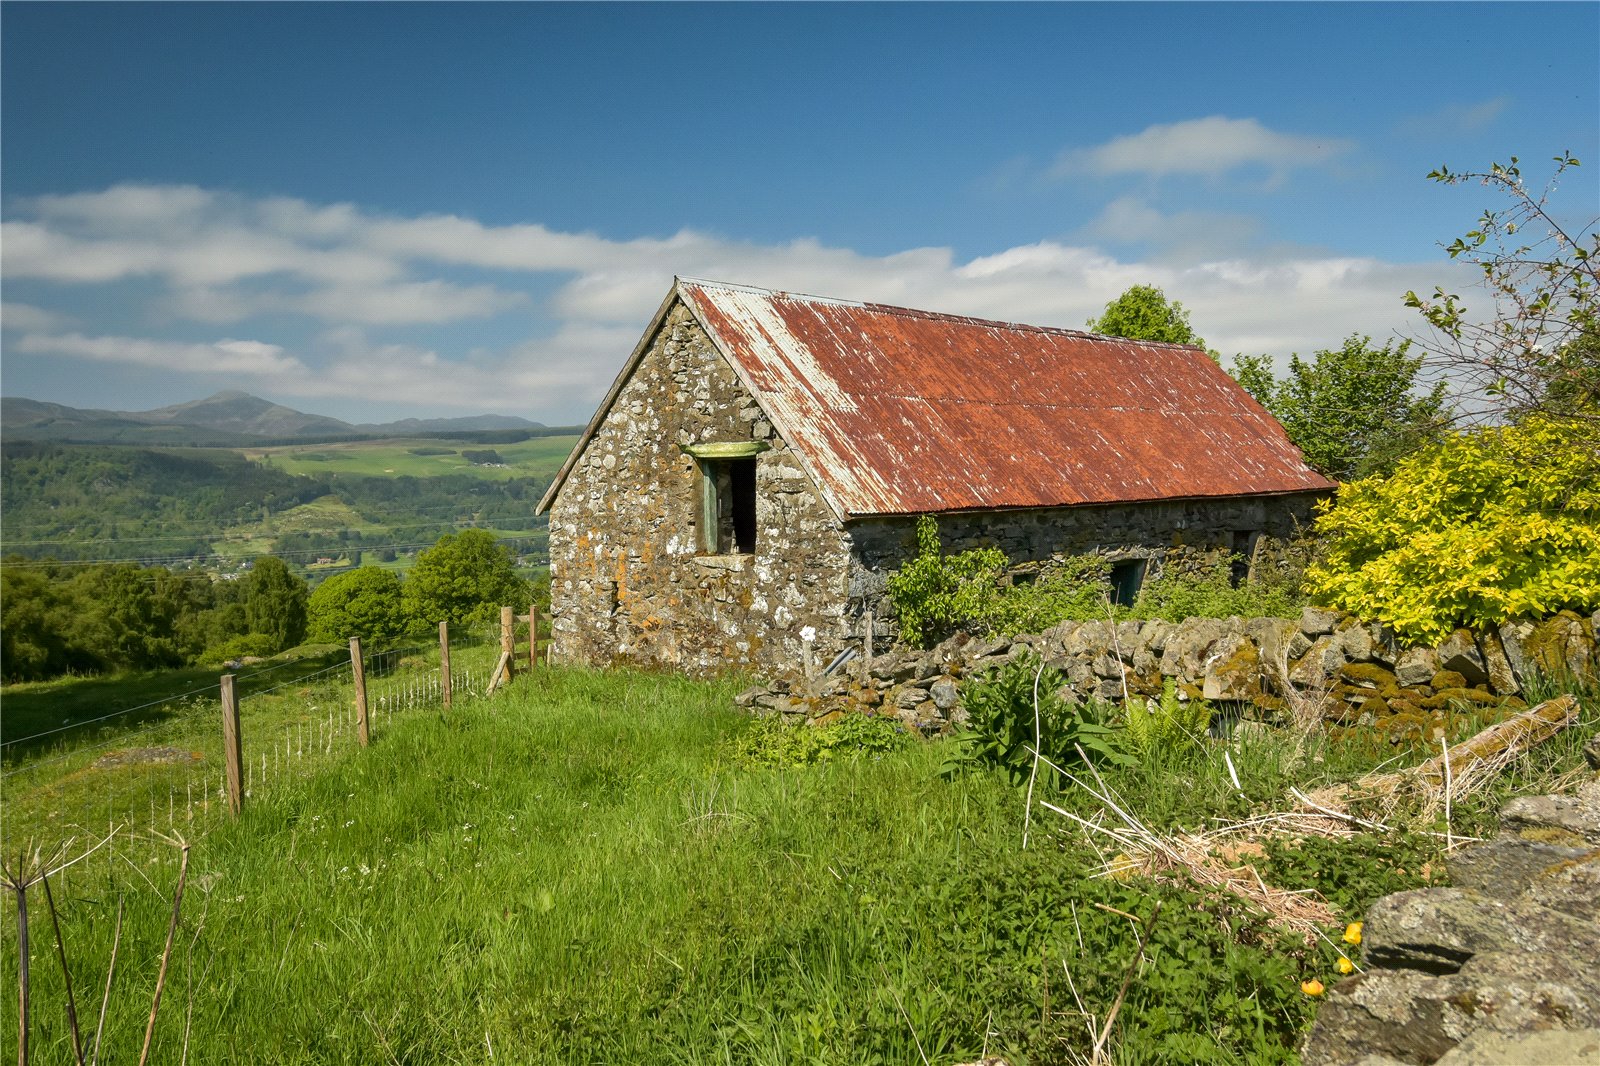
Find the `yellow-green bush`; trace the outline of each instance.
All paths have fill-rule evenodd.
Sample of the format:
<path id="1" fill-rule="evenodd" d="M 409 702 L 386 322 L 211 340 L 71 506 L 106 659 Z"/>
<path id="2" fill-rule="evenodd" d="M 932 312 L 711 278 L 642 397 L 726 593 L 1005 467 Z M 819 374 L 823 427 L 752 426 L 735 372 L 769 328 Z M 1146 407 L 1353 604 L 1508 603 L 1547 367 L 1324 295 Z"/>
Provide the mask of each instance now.
<path id="1" fill-rule="evenodd" d="M 1317 520 L 1317 530 L 1325 539 L 1325 554 L 1307 573 L 1310 590 L 1329 604 L 1390 626 L 1402 639 L 1432 642 L 1461 626 L 1496 624 L 1513 618 L 1546 616 L 1562 609 L 1589 611 L 1600 605 L 1600 448 L 1591 424 L 1530 419 L 1520 424 L 1461 433 L 1426 447 L 1401 462 L 1391 476 L 1347 482 Z"/>

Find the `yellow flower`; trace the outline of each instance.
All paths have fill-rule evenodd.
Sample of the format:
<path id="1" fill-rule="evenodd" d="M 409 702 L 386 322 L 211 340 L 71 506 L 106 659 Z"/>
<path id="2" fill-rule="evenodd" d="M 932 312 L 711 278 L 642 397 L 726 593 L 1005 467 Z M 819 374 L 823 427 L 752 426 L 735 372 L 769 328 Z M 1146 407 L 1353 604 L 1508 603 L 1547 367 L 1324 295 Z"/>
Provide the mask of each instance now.
<path id="1" fill-rule="evenodd" d="M 1319 980 L 1311 979 L 1301 983 L 1301 989 L 1304 994 L 1314 997 L 1322 995 L 1324 991 L 1324 985 Z"/>
<path id="2" fill-rule="evenodd" d="M 1363 923 L 1358 921 L 1348 924 L 1343 936 L 1343 940 L 1350 945 L 1357 945 L 1361 944 Z"/>
<path id="3" fill-rule="evenodd" d="M 1132 858 L 1125 853 L 1119 853 L 1108 863 L 1108 871 L 1111 877 L 1119 881 L 1126 881 L 1136 873 L 1138 865 Z"/>
<path id="4" fill-rule="evenodd" d="M 1336 963 L 1336 967 L 1341 974 L 1350 974 L 1354 969 L 1354 963 L 1347 957 L 1341 954 Z"/>

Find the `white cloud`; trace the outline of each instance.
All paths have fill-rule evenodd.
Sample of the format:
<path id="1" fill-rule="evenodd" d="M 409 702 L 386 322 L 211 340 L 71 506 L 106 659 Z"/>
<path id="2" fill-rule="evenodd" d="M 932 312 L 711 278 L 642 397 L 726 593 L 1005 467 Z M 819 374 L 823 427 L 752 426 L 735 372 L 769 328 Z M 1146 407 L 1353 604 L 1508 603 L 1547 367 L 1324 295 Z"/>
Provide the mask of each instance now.
<path id="1" fill-rule="evenodd" d="M 1502 115 L 1512 102 L 1511 97 L 1503 95 L 1475 103 L 1458 103 L 1446 105 L 1432 112 L 1411 117 L 1400 123 L 1400 131 L 1408 136 L 1435 137 L 1477 132 L 1487 127 Z"/>
<path id="2" fill-rule="evenodd" d="M 1219 351 L 1286 354 L 1329 346 L 1356 329 L 1382 337 L 1411 321 L 1399 294 L 1440 281 L 1440 269 L 1346 257 L 1240 251 L 1252 220 L 1204 213 L 1164 214 L 1136 198 L 1114 200 L 1085 230 L 1082 241 L 1038 241 L 962 260 L 948 247 L 922 247 L 876 256 L 807 239 L 760 245 L 693 231 L 618 240 L 531 224 L 492 226 L 453 216 L 403 218 L 286 198 L 254 200 L 189 188 L 118 187 L 104 193 L 26 201 L 32 216 L 5 223 L 0 258 L 6 276 L 77 288 L 125 279 L 144 279 L 120 294 L 150 331 L 171 318 L 219 324 L 249 321 L 256 341 L 207 344 L 128 337 L 114 324 L 98 337 L 48 317 L 47 307 L 4 313 L 22 337 L 7 354 L 93 360 L 215 376 L 245 375 L 279 395 L 361 397 L 428 408 L 502 406 L 510 396 L 535 417 L 563 422 L 585 419 L 677 274 L 993 318 L 1077 328 L 1133 283 L 1157 284 L 1190 309 L 1196 326 Z M 515 311 L 526 316 L 528 340 L 479 351 L 480 340 L 426 347 L 368 338 L 371 331 L 482 319 Z M 1148 241 L 1160 254 L 1129 261 L 1094 245 L 1093 240 Z M 312 343 L 282 343 L 283 314 L 321 323 Z"/>
<path id="3" fill-rule="evenodd" d="M 16 342 L 15 349 L 22 353 L 84 359 L 98 362 L 126 364 L 169 371 L 262 376 L 272 377 L 306 372 L 305 364 L 276 345 L 257 341 L 225 339 L 212 343 L 191 343 L 112 336 L 87 336 L 77 332 L 64 334 L 28 334 Z"/>
<path id="4" fill-rule="evenodd" d="M 0 327 L 8 330 L 37 332 L 63 329 L 70 325 L 70 319 L 55 312 L 24 303 L 7 301 L 0 304 Z"/>
<path id="5" fill-rule="evenodd" d="M 1270 130 L 1254 118 L 1236 119 L 1218 115 L 1176 123 L 1152 125 L 1139 133 L 1121 136 L 1094 148 L 1069 150 L 1060 154 L 1051 173 L 1057 177 L 1080 174 L 1100 176 L 1143 174 L 1160 177 L 1179 173 L 1216 177 L 1245 166 L 1264 166 L 1278 177 L 1291 170 L 1321 164 L 1351 149 L 1352 143 L 1340 138 L 1303 136 Z"/>

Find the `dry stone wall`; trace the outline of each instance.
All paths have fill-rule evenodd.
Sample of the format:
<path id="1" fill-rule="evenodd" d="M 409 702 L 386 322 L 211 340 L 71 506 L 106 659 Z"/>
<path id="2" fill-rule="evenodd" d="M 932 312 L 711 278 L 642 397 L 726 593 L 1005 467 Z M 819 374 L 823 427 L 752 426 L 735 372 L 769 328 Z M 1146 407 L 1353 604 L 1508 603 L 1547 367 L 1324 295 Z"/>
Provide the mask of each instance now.
<path id="1" fill-rule="evenodd" d="M 1170 679 L 1182 699 L 1205 698 L 1257 719 L 1319 718 L 1335 732 L 1346 729 L 1374 730 L 1396 743 L 1442 736 L 1447 716 L 1466 704 L 1504 713 L 1524 708 L 1523 688 L 1534 670 L 1593 678 L 1600 669 L 1596 640 L 1600 611 L 1589 618 L 1566 612 L 1538 623 L 1518 622 L 1479 632 L 1460 630 L 1435 647 L 1402 648 L 1384 628 L 1336 612 L 1307 608 L 1298 619 L 1193 618 L 1182 621 L 1065 622 L 1042 634 L 1006 639 L 970 639 L 960 635 L 926 652 L 898 647 L 874 659 L 864 680 L 858 663 L 810 683 L 781 680 L 739 696 L 742 706 L 799 720 L 825 721 L 852 711 L 892 714 L 927 734 L 946 732 L 963 721 L 960 692 L 965 681 L 1026 652 L 1035 654 L 1065 675 L 1064 695 L 1076 700 L 1157 695 Z"/>
<path id="2" fill-rule="evenodd" d="M 841 631 L 846 594 L 848 549 L 841 531 L 794 456 L 693 317 L 681 304 L 673 309 L 577 463 L 551 507 L 552 627 L 555 658 L 589 663 L 630 662 L 664 665 L 689 673 L 711 673 L 733 665 L 793 663 L 801 659 L 800 630 L 808 625 L 826 634 Z M 697 443 L 763 441 L 771 447 L 756 459 L 756 546 L 751 554 L 698 552 L 699 468 L 681 447 Z"/>

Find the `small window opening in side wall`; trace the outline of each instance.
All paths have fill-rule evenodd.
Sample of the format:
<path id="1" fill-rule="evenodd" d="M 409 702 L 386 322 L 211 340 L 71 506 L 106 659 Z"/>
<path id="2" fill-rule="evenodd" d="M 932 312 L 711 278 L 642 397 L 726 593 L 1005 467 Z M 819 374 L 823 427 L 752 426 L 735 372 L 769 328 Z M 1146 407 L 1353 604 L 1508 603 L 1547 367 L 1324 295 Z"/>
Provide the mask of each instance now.
<path id="1" fill-rule="evenodd" d="M 691 446 L 684 449 L 695 459 L 698 468 L 699 506 L 694 520 L 698 550 L 704 554 L 753 554 L 756 548 L 757 536 L 756 474 L 758 454 L 766 445 L 713 444 Z"/>
<path id="2" fill-rule="evenodd" d="M 1109 578 L 1112 602 L 1119 606 L 1131 607 L 1136 600 L 1146 572 L 1146 559 L 1132 559 L 1113 563 Z"/>
<path id="3" fill-rule="evenodd" d="M 1252 574 L 1256 549 L 1261 535 L 1259 531 L 1233 531 L 1232 536 L 1232 555 L 1230 563 L 1230 584 L 1236 589 L 1247 582 Z"/>

